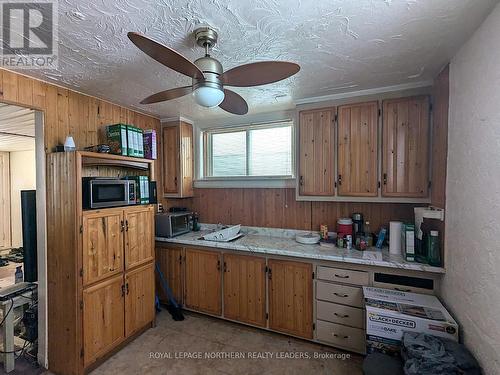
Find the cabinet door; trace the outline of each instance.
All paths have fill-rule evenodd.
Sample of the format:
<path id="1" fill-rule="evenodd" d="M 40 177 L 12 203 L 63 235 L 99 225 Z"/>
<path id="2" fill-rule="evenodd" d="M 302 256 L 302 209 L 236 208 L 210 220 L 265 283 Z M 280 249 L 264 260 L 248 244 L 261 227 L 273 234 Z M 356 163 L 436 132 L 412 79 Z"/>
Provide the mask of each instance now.
<path id="1" fill-rule="evenodd" d="M 382 196 L 409 197 L 428 197 L 429 169 L 428 142 L 430 134 L 429 103 L 429 97 L 424 96 L 383 101 L 383 131 Z"/>
<path id="2" fill-rule="evenodd" d="M 269 328 L 278 331 L 306 338 L 312 338 L 313 306 L 312 275 L 312 265 L 307 263 L 277 260 L 268 260 L 269 271 L 268 275 L 269 281 Z"/>
<path id="3" fill-rule="evenodd" d="M 147 206 L 141 207 L 128 208 L 124 210 L 125 228 L 125 269 L 127 270 L 131 268 L 145 263 L 154 259 L 154 214 L 152 206 Z"/>
<path id="4" fill-rule="evenodd" d="M 300 112 L 299 127 L 299 194 L 305 196 L 334 196 L 334 108 Z"/>
<path id="5" fill-rule="evenodd" d="M 180 197 L 193 197 L 193 177 L 194 169 L 193 146 L 193 130 L 192 125 L 187 123 L 181 122 L 180 125 L 180 152 L 181 178 Z"/>
<path id="6" fill-rule="evenodd" d="M 345 196 L 353 196 L 370 197 L 378 195 L 378 169 L 377 156 L 378 102 L 369 102 L 338 107 L 338 194 Z"/>
<path id="7" fill-rule="evenodd" d="M 154 262 L 125 273 L 125 330 L 126 338 L 143 328 L 154 320 L 155 308 L 154 269 Z"/>
<path id="8" fill-rule="evenodd" d="M 124 222 L 122 209 L 108 209 L 101 211 L 86 211 L 83 215 L 83 282 L 84 286 L 88 285 L 123 271 L 123 234 Z"/>
<path id="9" fill-rule="evenodd" d="M 83 329 L 84 351 L 84 366 L 86 367 L 115 347 L 124 339 L 124 316 L 123 275 L 119 275 L 83 290 Z M 60 307 L 64 309 L 63 302 Z"/>
<path id="10" fill-rule="evenodd" d="M 156 260 L 176 300 L 178 304 L 183 304 L 183 275 L 182 268 L 183 263 L 182 248 L 162 246 L 156 246 Z M 163 303 L 167 303 L 168 299 L 163 290 L 160 283 L 159 276 L 156 274 L 156 288 L 158 296 Z"/>
<path id="11" fill-rule="evenodd" d="M 266 262 L 265 258 L 250 256 L 224 254 L 224 262 L 223 266 L 224 274 L 224 317 L 264 327 L 266 324 L 266 279 Z"/>
<path id="12" fill-rule="evenodd" d="M 185 304 L 188 308 L 216 315 L 221 315 L 221 256 L 219 252 L 198 250 L 194 249 L 185 249 Z"/>
<path id="13" fill-rule="evenodd" d="M 178 126 L 167 126 L 163 128 L 163 134 L 162 138 L 163 144 L 163 184 L 164 194 L 179 194 L 179 180 L 178 182 L 180 165 L 179 159 L 180 155 L 179 128 Z"/>

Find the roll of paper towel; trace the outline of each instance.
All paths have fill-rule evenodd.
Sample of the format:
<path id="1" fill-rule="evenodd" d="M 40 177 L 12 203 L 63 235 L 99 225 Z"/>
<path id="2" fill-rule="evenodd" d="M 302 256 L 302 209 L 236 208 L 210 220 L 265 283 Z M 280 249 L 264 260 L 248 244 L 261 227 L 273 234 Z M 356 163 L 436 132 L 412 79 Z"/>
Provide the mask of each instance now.
<path id="1" fill-rule="evenodd" d="M 402 252 L 401 241 L 402 222 L 396 221 L 391 221 L 389 227 L 389 250 L 390 254 L 396 254 L 401 255 Z"/>

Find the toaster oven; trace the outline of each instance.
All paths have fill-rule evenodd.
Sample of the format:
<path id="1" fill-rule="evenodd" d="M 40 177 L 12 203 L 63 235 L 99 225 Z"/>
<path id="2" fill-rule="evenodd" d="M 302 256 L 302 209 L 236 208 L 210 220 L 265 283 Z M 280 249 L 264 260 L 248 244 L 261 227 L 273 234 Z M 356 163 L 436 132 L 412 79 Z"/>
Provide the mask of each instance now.
<path id="1" fill-rule="evenodd" d="M 192 214 L 191 212 L 182 212 L 172 213 L 160 213 L 156 214 L 155 219 L 155 235 L 158 237 L 172 237 L 187 233 L 190 231 L 190 221 Z"/>

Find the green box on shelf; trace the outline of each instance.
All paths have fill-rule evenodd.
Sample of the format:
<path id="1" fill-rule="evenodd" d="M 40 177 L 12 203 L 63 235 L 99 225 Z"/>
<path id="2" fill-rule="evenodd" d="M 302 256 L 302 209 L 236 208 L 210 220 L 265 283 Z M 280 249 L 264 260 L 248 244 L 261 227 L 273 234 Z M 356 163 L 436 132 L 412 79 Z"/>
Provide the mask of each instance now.
<path id="1" fill-rule="evenodd" d="M 107 142 L 110 147 L 110 153 L 115 154 L 126 156 L 130 155 L 128 139 L 127 132 L 127 124 L 117 123 L 119 124 L 107 125 L 106 130 Z"/>

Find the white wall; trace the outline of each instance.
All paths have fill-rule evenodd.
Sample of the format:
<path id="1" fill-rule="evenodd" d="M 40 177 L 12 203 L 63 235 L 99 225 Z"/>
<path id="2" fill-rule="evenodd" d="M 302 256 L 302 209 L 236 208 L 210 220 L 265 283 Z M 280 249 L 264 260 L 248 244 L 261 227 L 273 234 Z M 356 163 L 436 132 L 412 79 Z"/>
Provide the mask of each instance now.
<path id="1" fill-rule="evenodd" d="M 36 167 L 35 150 L 23 151 L 10 152 L 10 171 L 11 177 L 10 181 L 11 185 L 11 217 L 12 239 L 12 247 L 15 248 L 22 246 L 22 223 L 21 212 L 20 191 L 34 189 L 36 188 Z"/>
<path id="2" fill-rule="evenodd" d="M 449 122 L 446 231 L 447 270 L 441 290 L 443 299 L 461 325 L 465 343 L 481 362 L 486 374 L 500 374 L 500 4 L 491 14 L 451 61 L 450 68 L 450 101 Z"/>

